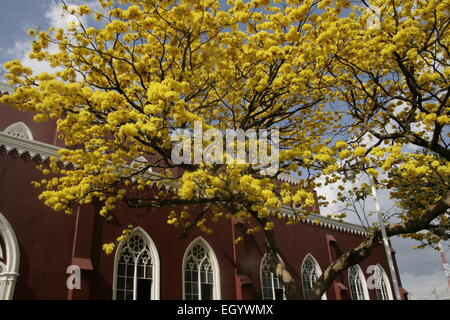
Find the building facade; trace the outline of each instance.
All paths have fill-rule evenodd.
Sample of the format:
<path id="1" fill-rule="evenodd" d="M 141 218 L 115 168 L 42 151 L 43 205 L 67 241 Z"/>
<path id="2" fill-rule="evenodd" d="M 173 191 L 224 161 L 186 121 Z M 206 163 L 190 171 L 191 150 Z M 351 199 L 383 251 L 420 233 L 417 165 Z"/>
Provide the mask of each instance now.
<path id="1" fill-rule="evenodd" d="M 53 212 L 38 200 L 39 191 L 31 185 L 31 181 L 39 181 L 42 177 L 36 166 L 55 154 L 62 144 L 57 138 L 55 122 L 34 123 L 31 115 L 0 104 L 0 299 L 175 299 L 238 299 L 284 299 L 283 287 L 271 271 L 266 260 L 263 235 L 259 233 L 247 235 L 240 221 L 224 219 L 217 222 L 210 236 L 194 229 L 183 237 L 178 230 L 167 224 L 167 209 L 161 208 L 150 212 L 122 207 L 115 210 L 112 219 L 106 220 L 98 214 L 99 206 L 80 206 L 73 215 Z M 275 229 L 281 259 L 287 269 L 294 277 L 302 298 L 310 290 L 314 281 L 331 262 L 363 240 L 365 231 L 362 227 L 329 219 L 316 213 L 297 224 L 288 226 L 280 221 Z M 369 258 L 340 275 L 324 295 L 323 299 L 361 300 L 366 299 L 394 299 L 393 289 L 386 257 L 382 245 L 374 250 Z M 138 225 L 123 243 L 109 256 L 102 251 L 103 244 L 111 242 L 130 224 Z M 367 287 L 369 266 L 376 266 L 382 275 L 380 287 L 371 289 Z M 71 277 L 79 271 L 81 279 L 80 288 L 71 286 Z M 236 245 L 234 239 L 240 236 L 245 239 Z"/>

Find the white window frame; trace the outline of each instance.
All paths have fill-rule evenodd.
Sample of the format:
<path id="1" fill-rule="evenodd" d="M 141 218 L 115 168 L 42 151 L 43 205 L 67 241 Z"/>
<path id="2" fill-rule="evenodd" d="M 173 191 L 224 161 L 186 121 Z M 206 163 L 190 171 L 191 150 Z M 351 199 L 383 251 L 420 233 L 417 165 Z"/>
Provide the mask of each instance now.
<path id="1" fill-rule="evenodd" d="M 156 246 L 152 239 L 145 230 L 140 227 L 136 227 L 133 231 L 128 234 L 127 238 L 120 243 L 116 250 L 114 263 L 113 282 L 113 300 L 116 300 L 117 288 L 117 276 L 119 259 L 120 259 L 122 251 L 124 245 L 131 236 L 138 235 L 142 237 L 147 243 L 149 247 L 152 261 L 152 279 L 151 296 L 151 300 L 160 300 L 160 261 L 158 251 Z M 136 300 L 136 282 L 137 280 L 135 272 L 134 280 L 135 284 L 134 286 L 135 288 L 133 296 L 133 300 Z"/>
<path id="2" fill-rule="evenodd" d="M 263 286 L 263 280 L 262 282 L 263 274 L 263 268 L 265 261 L 267 258 L 267 252 L 263 257 L 260 264 L 260 270 L 261 290 L 261 297 L 264 301 L 265 300 Z M 271 282 L 272 290 L 272 295 L 274 301 L 275 299 L 275 292 L 274 279 L 277 278 L 276 274 L 275 274 L 272 272 L 270 272 L 271 276 L 271 278 L 272 284 Z M 283 291 L 283 300 L 286 300 L 285 289 L 284 284 L 280 281 Z M 285 266 L 284 262 L 283 261 L 279 255 L 277 253 L 277 256 L 280 262 Z"/>
<path id="3" fill-rule="evenodd" d="M 0 213 L 0 235 L 2 238 L 5 245 L 6 265 L 0 262 L 0 300 L 12 300 L 14 295 L 14 291 L 18 276 L 19 276 L 20 252 L 17 239 L 13 229 L 5 217 Z"/>
<path id="4" fill-rule="evenodd" d="M 17 138 L 23 139 L 12 134 L 8 133 L 8 131 L 21 130 L 23 130 L 25 133 L 27 137 L 26 139 L 30 140 L 34 140 L 33 135 L 31 131 L 27 125 L 23 122 L 21 121 L 12 124 L 7 127 L 3 132 Z"/>
<path id="5" fill-rule="evenodd" d="M 318 278 L 322 275 L 322 271 L 320 266 L 316 259 L 309 253 L 304 257 L 304 258 L 301 265 L 300 274 L 303 293 L 304 297 L 306 296 L 305 293 L 305 289 L 303 283 L 303 271 L 305 263 L 308 259 L 311 259 L 314 264 L 317 278 Z M 326 292 L 322 295 L 321 300 L 327 300 L 327 296 Z"/>
<path id="6" fill-rule="evenodd" d="M 206 250 L 209 257 L 213 273 L 213 300 L 221 300 L 221 286 L 220 267 L 216 255 L 214 251 L 210 245 L 204 238 L 200 236 L 191 242 L 185 251 L 182 262 L 182 284 L 183 300 L 186 300 L 185 283 L 185 267 L 186 261 L 191 250 L 195 245 L 202 245 Z M 199 297 L 201 297 L 201 288 L 199 288 Z"/>
<path id="7" fill-rule="evenodd" d="M 394 300 L 394 295 L 393 297 L 392 289 L 389 278 L 383 267 L 379 264 L 377 264 L 377 267 L 381 276 L 381 280 L 386 284 L 387 297 L 384 297 L 383 289 L 381 288 L 380 287 L 381 293 L 381 295 L 382 299 L 380 299 L 380 295 L 379 290 L 375 287 L 377 298 L 379 300 Z M 375 284 L 377 284 L 377 280 L 376 278 Z"/>
<path id="8" fill-rule="evenodd" d="M 370 300 L 370 298 L 367 286 L 367 281 L 363 272 L 361 268 L 357 263 L 356 265 L 350 266 L 348 269 L 348 278 L 350 290 L 350 292 L 352 300 Z M 358 292 L 353 292 L 352 288 L 353 287 L 357 288 L 357 283 L 354 283 L 352 287 L 352 284 L 352 280 L 357 281 L 357 279 L 351 279 L 351 270 L 352 268 L 356 269 L 359 280 L 361 282 L 363 297 L 359 296 Z M 355 295 L 359 299 L 353 299 Z"/>

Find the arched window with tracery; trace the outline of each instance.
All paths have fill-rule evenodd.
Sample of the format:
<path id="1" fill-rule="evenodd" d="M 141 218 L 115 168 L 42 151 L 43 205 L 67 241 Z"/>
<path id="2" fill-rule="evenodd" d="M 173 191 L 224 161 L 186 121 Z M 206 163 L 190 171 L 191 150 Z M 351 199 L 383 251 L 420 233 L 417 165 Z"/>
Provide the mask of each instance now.
<path id="1" fill-rule="evenodd" d="M 305 258 L 302 264 L 301 271 L 301 276 L 302 282 L 303 292 L 305 299 L 311 293 L 313 286 L 322 273 L 319 265 L 315 259 L 309 254 Z M 326 301 L 326 293 L 324 293 L 321 299 Z"/>
<path id="2" fill-rule="evenodd" d="M 17 239 L 11 226 L 3 215 L 0 212 L 0 300 L 9 300 L 13 299 L 15 286 L 18 276 L 20 257 L 20 253 Z"/>
<path id="3" fill-rule="evenodd" d="M 377 265 L 376 274 L 375 272 L 376 277 L 375 282 L 375 288 L 378 300 L 393 300 L 393 297 L 389 279 L 384 269 L 379 265 Z"/>
<path id="4" fill-rule="evenodd" d="M 262 300 L 283 300 L 285 296 L 284 293 L 284 287 L 278 278 L 274 273 L 270 267 L 269 260 L 267 254 L 265 254 L 261 263 L 261 278 Z M 279 258 L 281 262 L 281 258 L 279 257 Z"/>
<path id="5" fill-rule="evenodd" d="M 220 299 L 220 285 L 219 266 L 215 255 L 212 249 L 206 241 L 202 238 L 198 238 L 190 245 L 186 251 L 183 264 L 184 290 L 184 299 L 189 300 L 216 300 Z"/>
<path id="6" fill-rule="evenodd" d="M 118 248 L 116 253 L 115 274 L 115 285 L 114 298 L 118 300 L 159 300 L 159 257 L 155 246 L 152 240 L 144 230 L 138 227 L 125 239 Z"/>
<path id="7" fill-rule="evenodd" d="M 361 269 L 358 265 L 354 265 L 349 268 L 348 275 L 351 294 L 352 300 L 369 300 L 369 296 L 366 283 L 366 280 L 363 273 Z"/>
<path id="8" fill-rule="evenodd" d="M 7 127 L 3 132 L 7 134 L 18 138 L 30 140 L 33 140 L 33 136 L 31 131 L 25 123 L 21 122 L 16 122 Z"/>

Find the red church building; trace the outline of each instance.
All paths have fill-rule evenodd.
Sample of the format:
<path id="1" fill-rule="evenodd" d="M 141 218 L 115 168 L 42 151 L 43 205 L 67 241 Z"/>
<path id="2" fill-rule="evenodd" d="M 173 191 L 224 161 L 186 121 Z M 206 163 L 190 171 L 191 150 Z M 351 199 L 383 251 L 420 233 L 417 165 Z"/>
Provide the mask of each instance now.
<path id="1" fill-rule="evenodd" d="M 31 181 L 39 181 L 42 177 L 36 166 L 55 154 L 62 145 L 56 136 L 56 123 L 34 123 L 31 115 L 0 104 L 0 299 L 99 299 L 103 300 L 174 299 L 196 300 L 284 299 L 283 287 L 266 264 L 264 241 L 262 233 L 247 235 L 240 221 L 224 219 L 216 223 L 214 234 L 208 235 L 194 229 L 183 238 L 179 231 L 166 223 L 167 213 L 163 207 L 140 219 L 138 225 L 111 255 L 106 255 L 102 249 L 103 244 L 111 242 L 130 224 L 135 225 L 136 217 L 142 214 L 140 210 L 123 207 L 115 211 L 112 219 L 105 219 L 98 214 L 99 207 L 82 205 L 73 215 L 53 212 L 38 200 L 39 191 L 32 186 Z M 279 222 L 275 230 L 281 259 L 290 273 L 294 276 L 302 297 L 311 289 L 313 282 L 327 266 L 341 254 L 356 246 L 364 239 L 365 229 L 360 226 L 327 218 L 317 213 L 310 214 L 307 219 L 291 226 Z M 322 299 L 355 300 L 381 300 L 394 299 L 392 281 L 383 247 L 379 245 L 369 258 L 340 275 L 326 292 Z M 367 268 L 374 265 L 382 272 L 381 287 L 369 289 Z M 80 288 L 70 288 L 67 283 L 74 265 L 81 276 Z M 245 239 L 237 244 L 233 240 L 242 235 Z M 401 289 L 405 299 L 407 292 Z"/>

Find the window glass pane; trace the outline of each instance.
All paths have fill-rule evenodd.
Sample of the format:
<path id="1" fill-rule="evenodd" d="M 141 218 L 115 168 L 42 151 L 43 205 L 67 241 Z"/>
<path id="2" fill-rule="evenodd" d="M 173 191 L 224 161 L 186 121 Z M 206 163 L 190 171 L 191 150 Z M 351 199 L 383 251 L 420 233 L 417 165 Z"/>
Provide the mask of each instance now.
<path id="1" fill-rule="evenodd" d="M 138 265 L 137 268 L 137 277 L 142 278 L 144 277 L 145 273 L 145 266 L 143 265 Z"/>
<path id="2" fill-rule="evenodd" d="M 124 291 L 121 290 L 117 290 L 116 295 L 116 299 L 119 300 L 124 300 Z"/>
<path id="3" fill-rule="evenodd" d="M 117 289 L 125 289 L 125 278 L 123 277 L 117 277 Z"/>
<path id="4" fill-rule="evenodd" d="M 125 300 L 133 300 L 133 291 L 126 291 L 125 296 Z"/>
<path id="5" fill-rule="evenodd" d="M 138 279 L 137 286 L 137 300 L 150 300 L 151 298 L 151 290 L 152 280 L 150 279 Z"/>
<path id="6" fill-rule="evenodd" d="M 118 271 L 117 271 L 119 275 L 125 275 L 125 264 L 123 263 L 119 263 L 118 266 Z"/>
<path id="7" fill-rule="evenodd" d="M 284 298 L 284 294 L 283 289 L 275 289 L 275 300 L 283 300 Z"/>
<path id="8" fill-rule="evenodd" d="M 126 275 L 129 276 L 133 276 L 134 274 L 134 264 L 128 264 L 126 268 Z"/>
<path id="9" fill-rule="evenodd" d="M 203 283 L 201 284 L 202 296 L 202 300 L 212 300 L 213 298 L 213 285 L 211 284 Z"/>

